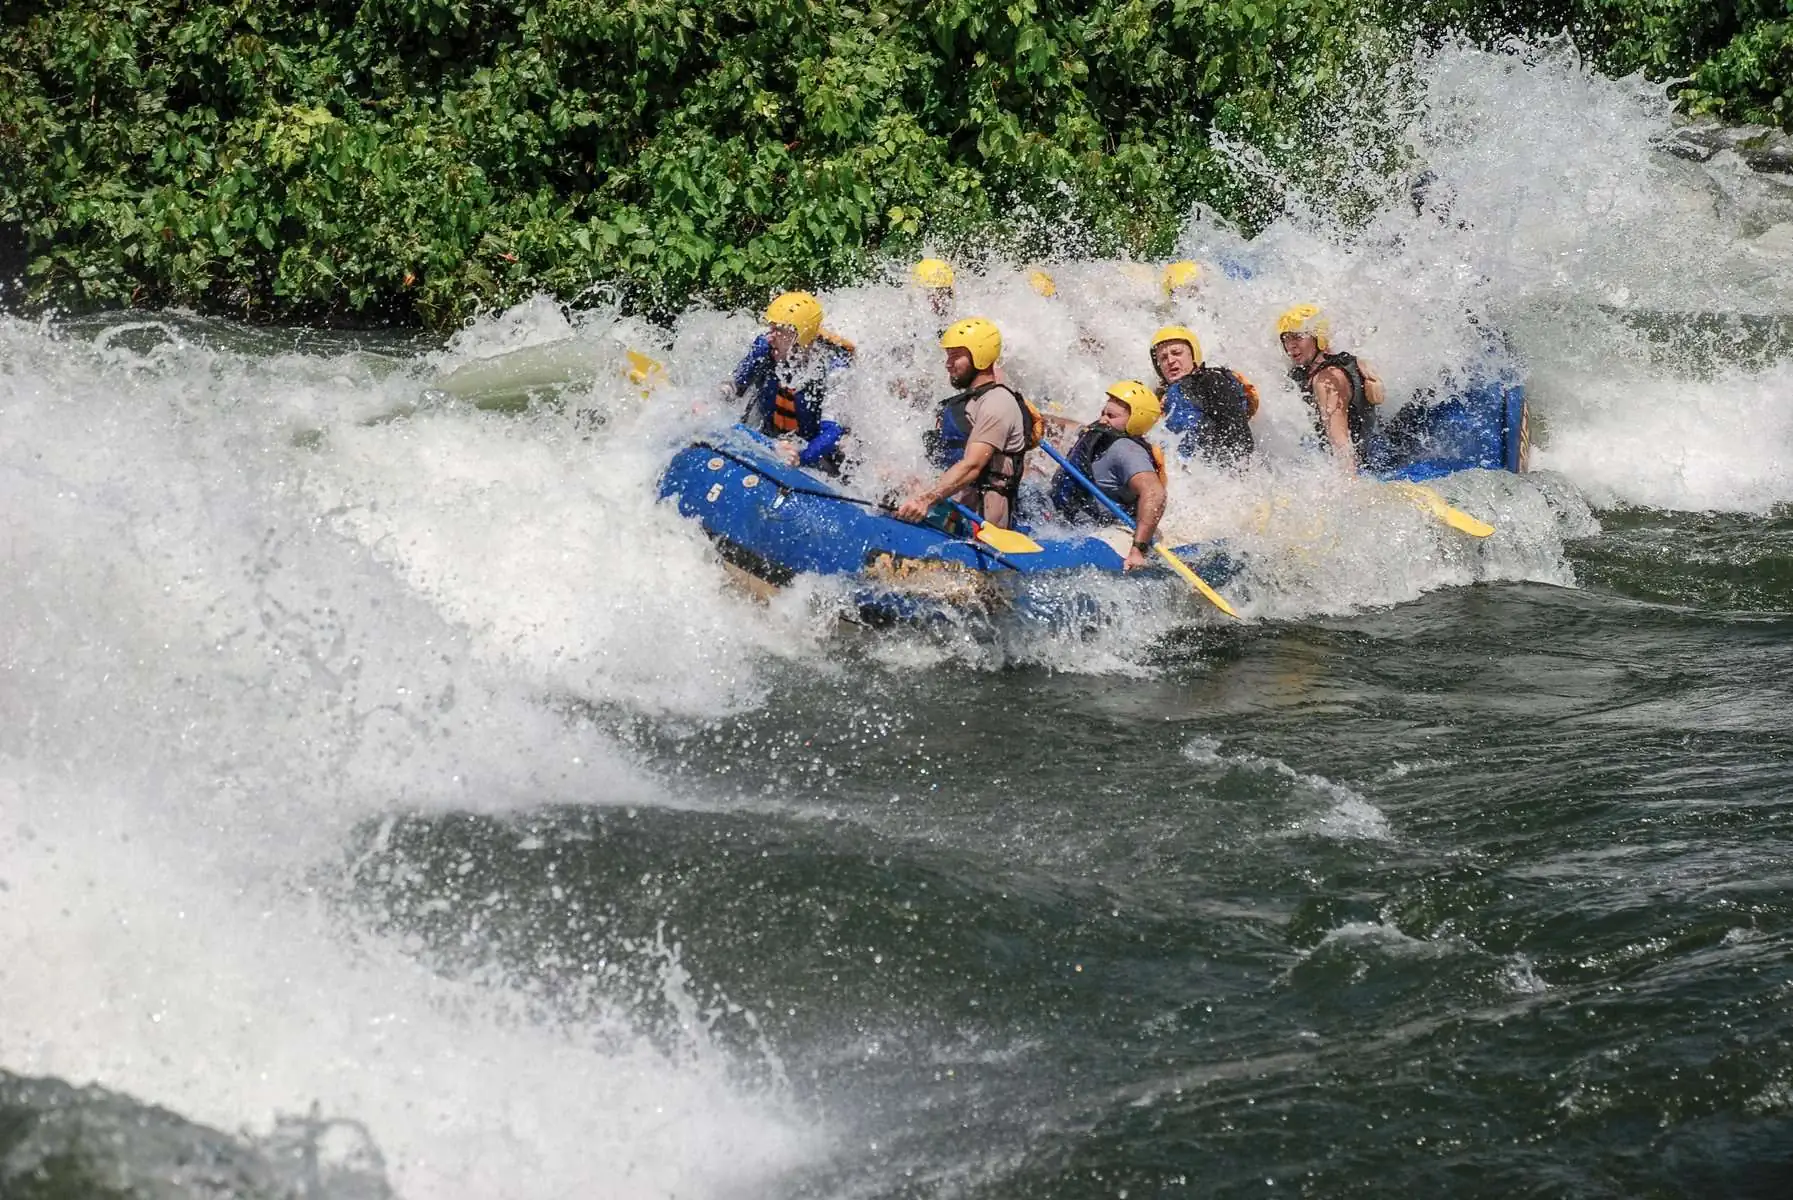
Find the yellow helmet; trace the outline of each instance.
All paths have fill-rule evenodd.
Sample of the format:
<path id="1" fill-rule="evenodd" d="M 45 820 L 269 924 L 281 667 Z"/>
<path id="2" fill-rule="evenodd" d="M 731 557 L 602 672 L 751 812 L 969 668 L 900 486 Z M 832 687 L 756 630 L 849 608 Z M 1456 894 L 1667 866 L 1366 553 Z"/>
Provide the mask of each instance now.
<path id="1" fill-rule="evenodd" d="M 912 271 L 912 282 L 918 286 L 931 289 L 951 289 L 954 285 L 956 276 L 953 267 L 945 261 L 937 258 L 925 258 L 916 263 Z"/>
<path id="2" fill-rule="evenodd" d="M 1310 334 L 1315 337 L 1317 346 L 1323 351 L 1329 349 L 1329 322 L 1316 304 L 1303 303 L 1289 309 L 1280 315 L 1276 323 L 1276 330 L 1279 337 L 1288 334 Z"/>
<path id="3" fill-rule="evenodd" d="M 806 346 L 812 343 L 820 331 L 823 318 L 822 306 L 815 296 L 806 292 L 785 292 L 772 300 L 763 313 L 763 319 L 770 324 L 790 326 L 796 331 L 798 344 Z"/>
<path id="4" fill-rule="evenodd" d="M 1180 325 L 1167 325 L 1157 330 L 1153 335 L 1150 347 L 1150 352 L 1154 358 L 1155 367 L 1155 352 L 1158 347 L 1166 342 L 1183 341 L 1189 346 L 1196 365 L 1203 362 L 1203 351 L 1199 340 L 1192 330 Z"/>
<path id="5" fill-rule="evenodd" d="M 1108 398 L 1126 405 L 1130 411 L 1125 431 L 1132 436 L 1138 437 L 1150 430 L 1157 422 L 1162 414 L 1161 402 L 1155 393 L 1142 382 L 1135 380 L 1124 380 L 1111 384 L 1106 393 Z"/>
<path id="6" fill-rule="evenodd" d="M 1198 282 L 1201 274 L 1201 268 L 1195 261 L 1181 260 L 1167 265 L 1163 270 L 1161 277 L 1161 287 L 1165 296 L 1169 297 L 1181 288 L 1192 287 Z"/>
<path id="7" fill-rule="evenodd" d="M 1000 332 L 994 323 L 982 317 L 969 317 L 956 322 L 943 333 L 940 342 L 942 349 L 963 348 L 971 354 L 974 367 L 981 371 L 989 368 L 1000 357 L 1002 342 Z"/>
<path id="8" fill-rule="evenodd" d="M 1035 292 L 1041 296 L 1049 298 L 1057 294 L 1056 284 L 1052 277 L 1045 271 L 1035 269 L 1028 274 L 1028 282 Z"/>

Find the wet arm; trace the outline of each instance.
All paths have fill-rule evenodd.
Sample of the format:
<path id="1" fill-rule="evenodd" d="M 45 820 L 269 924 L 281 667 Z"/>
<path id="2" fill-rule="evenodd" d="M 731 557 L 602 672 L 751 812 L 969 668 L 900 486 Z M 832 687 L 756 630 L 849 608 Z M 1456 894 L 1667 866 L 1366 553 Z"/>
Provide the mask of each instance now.
<path id="1" fill-rule="evenodd" d="M 916 491 L 898 509 L 896 515 L 906 520 L 919 521 L 925 518 L 928 510 L 939 501 L 955 495 L 978 478 L 982 473 L 996 450 L 995 446 L 987 442 L 973 441 L 968 444 L 964 457 L 942 474 L 931 487 L 925 487 Z"/>
<path id="2" fill-rule="evenodd" d="M 799 465 L 810 466 L 820 461 L 835 450 L 846 431 L 839 423 L 823 419 L 819 424 L 818 435 L 807 443 L 798 458 Z"/>
<path id="3" fill-rule="evenodd" d="M 1138 498 L 1135 542 L 1150 542 L 1156 533 L 1166 507 L 1166 490 L 1155 471 L 1136 474 L 1128 481 Z"/>
<path id="4" fill-rule="evenodd" d="M 971 441 L 960 461 L 947 470 L 925 494 L 929 496 L 929 504 L 955 495 L 976 480 L 983 472 L 997 449 L 991 443 Z"/>
<path id="5" fill-rule="evenodd" d="M 1314 395 L 1328 442 L 1335 454 L 1354 467 L 1356 462 L 1356 451 L 1351 439 L 1348 420 L 1349 386 L 1343 379 L 1343 374 L 1334 367 L 1321 373 L 1314 383 Z"/>
<path id="6" fill-rule="evenodd" d="M 762 335 L 755 339 L 747 354 L 736 367 L 729 382 L 723 385 L 724 392 L 731 389 L 736 397 L 743 396 L 751 389 L 757 387 L 765 372 L 771 369 L 772 362 L 770 342 Z"/>

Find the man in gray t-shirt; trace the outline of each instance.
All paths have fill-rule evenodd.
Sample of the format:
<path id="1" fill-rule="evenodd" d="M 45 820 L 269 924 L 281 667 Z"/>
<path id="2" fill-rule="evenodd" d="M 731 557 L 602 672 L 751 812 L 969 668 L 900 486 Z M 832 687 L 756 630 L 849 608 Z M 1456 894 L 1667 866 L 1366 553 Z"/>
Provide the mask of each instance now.
<path id="1" fill-rule="evenodd" d="M 929 436 L 929 458 L 944 471 L 934 482 L 916 486 L 895 510 L 897 518 L 918 523 L 926 520 L 933 506 L 948 497 L 971 509 L 983 520 L 997 527 L 1010 527 L 1013 502 L 1024 471 L 1029 417 L 1018 394 L 999 382 L 996 363 L 1001 351 L 1001 335 L 995 325 L 983 317 L 970 317 L 957 322 L 940 337 L 950 384 L 959 391 L 941 404 L 935 429 Z"/>
<path id="2" fill-rule="evenodd" d="M 1139 492 L 1131 482 L 1138 476 L 1156 479 L 1156 469 L 1150 450 L 1132 438 L 1121 438 L 1116 440 L 1095 459 L 1088 474 L 1094 483 L 1129 511 L 1138 509 Z"/>
<path id="3" fill-rule="evenodd" d="M 1134 538 L 1125 558 L 1126 569 L 1144 566 L 1167 500 L 1161 454 L 1142 440 L 1161 415 L 1160 401 L 1150 389 L 1134 379 L 1117 382 L 1108 389 L 1100 419 L 1081 431 L 1066 460 L 1127 513 L 1135 527 Z M 1051 490 L 1052 502 L 1062 515 L 1073 522 L 1115 523 L 1116 517 L 1069 473 L 1061 471 L 1055 478 Z"/>

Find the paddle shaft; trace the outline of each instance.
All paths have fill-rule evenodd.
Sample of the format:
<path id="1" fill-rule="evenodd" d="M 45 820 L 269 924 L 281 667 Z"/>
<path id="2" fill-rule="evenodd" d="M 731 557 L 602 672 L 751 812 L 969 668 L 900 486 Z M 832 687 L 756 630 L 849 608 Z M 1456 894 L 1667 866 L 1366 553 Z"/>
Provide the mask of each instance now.
<path id="1" fill-rule="evenodd" d="M 970 508 L 956 500 L 949 497 L 946 501 L 950 506 L 964 518 L 972 523 L 974 528 L 985 524 L 985 520 Z"/>
<path id="2" fill-rule="evenodd" d="M 1040 448 L 1130 530 L 1137 532 L 1137 523 L 1122 507 L 1072 464 L 1049 442 L 1041 441 Z M 1185 563 L 1168 548 L 1156 543 L 1153 548 L 1166 562 L 1171 564 L 1200 595 L 1225 614 L 1237 618 L 1237 614 L 1230 604 Z"/>
<path id="3" fill-rule="evenodd" d="M 1132 530 L 1137 530 L 1137 523 L 1118 502 L 1104 492 L 1091 480 L 1074 466 L 1053 446 L 1048 442 L 1042 441 L 1039 446 L 1078 483 L 1103 505 L 1119 520 Z"/>
<path id="4" fill-rule="evenodd" d="M 970 538 L 953 539 L 971 545 L 980 552 L 989 554 L 995 562 L 1012 570 L 1021 570 L 1002 553 L 979 538 L 975 532 L 986 523 L 967 507 L 949 499 L 948 503 L 965 518 L 973 522 L 974 535 Z M 881 503 L 875 506 L 881 512 L 889 514 L 894 511 L 890 505 Z M 872 506 L 870 502 L 855 497 L 841 496 L 853 502 Z M 941 528 L 943 534 L 947 531 Z"/>

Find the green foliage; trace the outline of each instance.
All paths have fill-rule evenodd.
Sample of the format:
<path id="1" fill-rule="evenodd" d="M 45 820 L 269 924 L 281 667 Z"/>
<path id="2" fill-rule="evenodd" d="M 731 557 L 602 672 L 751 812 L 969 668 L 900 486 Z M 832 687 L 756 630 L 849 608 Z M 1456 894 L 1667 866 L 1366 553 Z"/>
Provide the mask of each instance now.
<path id="1" fill-rule="evenodd" d="M 1756 10 L 1731 27 L 1720 27 L 1712 38 L 1729 35 L 1720 47 L 1699 63 L 1681 98 L 1696 111 L 1713 113 L 1735 120 L 1793 128 L 1793 4 L 1772 5 L 1763 0 L 1738 5 L 1737 9 Z"/>
<path id="2" fill-rule="evenodd" d="M 1691 111 L 1716 114 L 1727 119 L 1793 128 L 1793 4 L 1787 0 L 1422 0 L 1419 8 L 1429 29 L 1456 27 L 1479 33 L 1550 35 L 1567 32 L 1607 70 L 1623 75 L 1639 70 L 1656 80 L 1677 80 L 1678 100 Z"/>
<path id="3" fill-rule="evenodd" d="M 925 236 L 972 257 L 988 246 L 1036 249 L 1040 231 L 1067 223 L 1087 231 L 1093 248 L 1162 253 L 1194 201 L 1249 217 L 1260 197 L 1225 173 L 1206 142 L 1212 128 L 1286 146 L 1305 113 L 1363 61 L 1385 9 L 1352 0 L 446 0 L 16 0 L 0 16 L 0 222 L 25 229 L 34 295 L 63 304 L 180 304 L 258 319 L 379 319 L 444 326 L 541 289 L 571 298 L 602 282 L 648 311 L 676 308 L 697 294 L 722 302 L 761 299 L 769 288 L 838 282 L 863 271 L 871 254 L 912 251 Z M 1774 0 L 1580 0 L 1495 7 L 1490 0 L 1436 0 L 1415 10 L 1433 23 L 1525 21 L 1590 29 L 1619 65 L 1694 74 L 1689 101 L 1725 115 L 1788 121 L 1791 34 Z"/>
<path id="4" fill-rule="evenodd" d="M 1103 244 L 1163 249 L 1193 200 L 1227 198 L 1203 135 L 1212 121 L 1237 130 L 1276 124 L 1291 100 L 1316 94 L 1332 76 L 1344 0 L 1017 0 L 998 7 L 968 0 L 325 0 L 76 0 L 8 8 L 0 36 L 0 219 L 26 228 L 35 294 L 64 303 L 177 303 L 270 319 L 372 317 L 444 325 L 541 288 L 569 297 L 604 281 L 647 309 L 680 305 L 696 292 L 721 300 L 763 296 L 768 287 L 839 281 L 864 270 L 868 255 L 956 237 L 969 254 L 1014 211 L 1080 222 Z"/>

